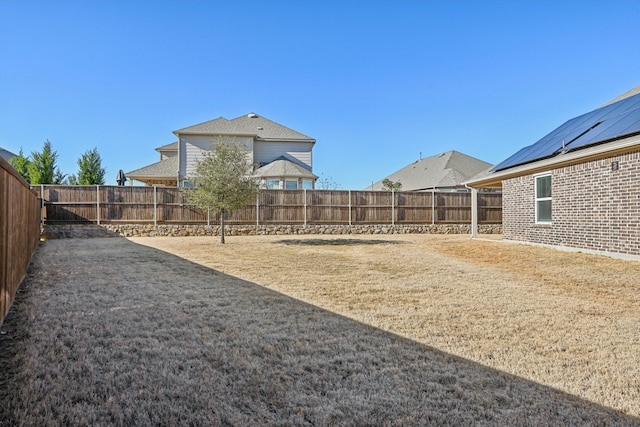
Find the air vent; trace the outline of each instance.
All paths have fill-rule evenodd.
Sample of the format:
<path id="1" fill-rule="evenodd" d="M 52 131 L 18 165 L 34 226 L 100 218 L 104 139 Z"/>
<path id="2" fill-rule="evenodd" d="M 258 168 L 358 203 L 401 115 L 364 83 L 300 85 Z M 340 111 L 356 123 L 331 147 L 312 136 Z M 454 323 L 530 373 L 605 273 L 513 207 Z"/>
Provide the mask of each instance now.
<path id="1" fill-rule="evenodd" d="M 257 114 L 253 113 L 249 113 L 248 116 L 248 118 L 256 118 L 258 117 Z"/>

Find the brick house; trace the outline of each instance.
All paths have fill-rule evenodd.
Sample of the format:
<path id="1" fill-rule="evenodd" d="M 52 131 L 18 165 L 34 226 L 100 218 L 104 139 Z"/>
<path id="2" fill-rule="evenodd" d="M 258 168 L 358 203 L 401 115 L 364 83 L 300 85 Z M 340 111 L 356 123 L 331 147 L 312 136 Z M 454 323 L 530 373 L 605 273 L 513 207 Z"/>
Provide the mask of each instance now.
<path id="1" fill-rule="evenodd" d="M 569 120 L 537 142 L 522 149 L 493 168 L 489 173 L 466 182 L 472 189 L 472 202 L 477 199 L 477 189 L 487 187 L 502 187 L 503 199 L 503 237 L 508 240 L 579 249 L 598 253 L 640 256 L 640 85 L 595 110 Z M 472 236 L 476 235 L 476 219 L 472 224 Z"/>

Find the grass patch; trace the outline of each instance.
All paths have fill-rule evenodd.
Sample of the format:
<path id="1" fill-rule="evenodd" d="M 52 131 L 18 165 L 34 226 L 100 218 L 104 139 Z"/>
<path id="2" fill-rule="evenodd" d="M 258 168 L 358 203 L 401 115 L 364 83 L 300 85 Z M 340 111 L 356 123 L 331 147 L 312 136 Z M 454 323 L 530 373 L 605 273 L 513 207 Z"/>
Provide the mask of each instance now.
<path id="1" fill-rule="evenodd" d="M 456 241 L 402 236 L 403 246 L 392 242 L 358 245 L 274 244 L 271 238 L 233 238 L 223 247 L 213 238 L 93 239 L 53 240 L 41 245 L 0 336 L 0 420 L 9 425 L 289 425 L 558 425 L 638 425 L 637 410 L 637 361 L 631 355 L 638 340 L 637 316 L 621 307 L 607 307 L 609 314 L 598 314 L 596 302 L 574 306 L 565 294 L 553 295 L 575 318 L 573 335 L 549 319 L 541 324 L 541 290 L 514 273 L 468 261 L 463 257 L 438 254 L 440 242 L 454 249 Z M 593 348 L 636 337 L 602 353 L 578 354 L 576 349 L 591 340 Z M 582 336 L 582 320 L 591 319 L 591 338 Z M 612 397 L 611 401 L 598 400 L 594 389 Z M 620 369 L 626 369 L 627 383 L 619 383 Z M 562 339 L 550 340 L 551 329 Z M 582 386 L 581 393 L 566 389 Z M 607 362 L 609 372 L 599 372 Z M 533 287 L 528 295 L 522 288 Z"/>

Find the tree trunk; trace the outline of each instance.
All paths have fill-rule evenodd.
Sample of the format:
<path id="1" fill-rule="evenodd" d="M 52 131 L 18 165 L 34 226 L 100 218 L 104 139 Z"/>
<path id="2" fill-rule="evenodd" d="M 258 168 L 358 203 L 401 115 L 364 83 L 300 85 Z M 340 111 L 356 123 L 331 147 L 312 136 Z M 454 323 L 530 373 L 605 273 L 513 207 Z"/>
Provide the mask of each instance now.
<path id="1" fill-rule="evenodd" d="M 225 239 L 224 222 L 224 209 L 221 209 L 220 214 L 220 222 L 221 228 L 220 226 L 221 238 L 220 243 L 223 244 L 225 243 Z"/>

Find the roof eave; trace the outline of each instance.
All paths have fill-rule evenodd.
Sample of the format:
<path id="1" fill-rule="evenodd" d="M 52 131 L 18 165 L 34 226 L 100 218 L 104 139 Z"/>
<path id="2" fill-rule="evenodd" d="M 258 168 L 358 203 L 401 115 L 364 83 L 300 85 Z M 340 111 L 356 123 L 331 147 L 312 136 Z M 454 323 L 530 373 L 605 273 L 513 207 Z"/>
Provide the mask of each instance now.
<path id="1" fill-rule="evenodd" d="M 266 138 L 257 136 L 257 139 L 261 141 L 270 142 L 297 142 L 310 143 L 315 144 L 316 140 L 312 138 L 305 139 L 299 138 Z"/>

